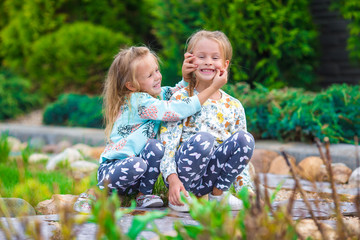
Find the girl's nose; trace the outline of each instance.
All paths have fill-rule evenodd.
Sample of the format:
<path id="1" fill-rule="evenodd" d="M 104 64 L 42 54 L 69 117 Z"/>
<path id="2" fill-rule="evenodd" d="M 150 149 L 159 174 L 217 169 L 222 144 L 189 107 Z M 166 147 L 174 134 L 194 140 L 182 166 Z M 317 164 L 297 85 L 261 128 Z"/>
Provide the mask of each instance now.
<path id="1" fill-rule="evenodd" d="M 209 65 L 212 64 L 212 59 L 208 57 L 206 58 L 205 59 L 205 64 Z"/>

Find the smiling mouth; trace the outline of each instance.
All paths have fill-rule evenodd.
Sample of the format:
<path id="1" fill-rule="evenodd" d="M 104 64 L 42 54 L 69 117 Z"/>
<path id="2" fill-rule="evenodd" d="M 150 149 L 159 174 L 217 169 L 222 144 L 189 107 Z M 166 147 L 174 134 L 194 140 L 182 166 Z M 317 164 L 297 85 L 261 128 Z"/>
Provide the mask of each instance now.
<path id="1" fill-rule="evenodd" d="M 213 73 L 216 71 L 213 69 L 201 69 L 200 72 L 205 73 Z"/>
<path id="2" fill-rule="evenodd" d="M 161 82 L 156 83 L 158 84 L 153 85 L 154 88 L 158 88 L 161 87 Z"/>

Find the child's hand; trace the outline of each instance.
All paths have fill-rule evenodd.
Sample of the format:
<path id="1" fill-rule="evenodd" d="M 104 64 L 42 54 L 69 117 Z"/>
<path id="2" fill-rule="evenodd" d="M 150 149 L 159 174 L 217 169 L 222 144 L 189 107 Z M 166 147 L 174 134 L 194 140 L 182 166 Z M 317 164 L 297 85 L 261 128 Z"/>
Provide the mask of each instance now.
<path id="1" fill-rule="evenodd" d="M 176 174 L 172 174 L 168 177 L 169 187 L 169 197 L 168 199 L 171 204 L 180 206 L 184 205 L 181 201 L 180 195 L 180 191 L 181 191 L 186 195 L 184 196 L 188 196 L 188 194 L 181 181 Z"/>
<path id="2" fill-rule="evenodd" d="M 226 84 L 228 79 L 227 78 L 227 70 L 222 70 L 216 69 L 216 75 L 214 76 L 212 86 L 218 89 L 219 89 Z"/>
<path id="3" fill-rule="evenodd" d="M 192 72 L 194 72 L 197 68 L 198 66 L 195 64 L 193 64 L 195 57 L 194 55 L 188 52 L 187 51 L 184 55 L 185 58 L 184 59 L 182 67 L 182 74 L 185 82 L 190 82 L 192 76 Z"/>

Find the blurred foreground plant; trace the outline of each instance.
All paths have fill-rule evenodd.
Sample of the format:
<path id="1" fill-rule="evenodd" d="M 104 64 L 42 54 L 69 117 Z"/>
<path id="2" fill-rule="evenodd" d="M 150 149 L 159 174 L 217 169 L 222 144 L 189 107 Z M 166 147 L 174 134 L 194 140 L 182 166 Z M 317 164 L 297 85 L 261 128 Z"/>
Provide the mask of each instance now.
<path id="1" fill-rule="evenodd" d="M 292 221 L 285 208 L 280 208 L 275 211 L 272 208 L 271 203 L 279 189 L 276 190 L 272 196 L 266 196 L 267 201 L 261 203 L 260 197 L 253 197 L 249 195 L 249 190 L 245 187 L 238 193 L 238 197 L 242 199 L 244 205 L 243 209 L 237 212 L 232 212 L 228 204 L 224 201 L 220 202 L 214 201 L 209 201 L 192 197 L 192 202 L 190 204 L 190 216 L 200 224 L 198 225 L 186 225 L 180 222 L 175 223 L 175 229 L 177 233 L 176 237 L 162 236 L 166 239 L 297 239 L 298 236 L 295 229 L 296 223 Z M 187 200 L 182 196 L 183 201 Z"/>
<path id="2" fill-rule="evenodd" d="M 118 223 L 123 216 L 130 213 L 135 209 L 135 203 L 133 200 L 130 208 L 120 208 L 120 200 L 117 194 L 114 191 L 109 198 L 107 193 L 109 189 L 105 189 L 99 193 L 99 189 L 97 194 L 98 198 L 97 201 L 93 204 L 92 213 L 88 221 L 98 224 L 98 230 L 96 234 L 96 239 L 136 239 L 142 232 L 147 230 L 152 231 L 152 229 L 148 229 L 147 225 L 152 222 L 156 219 L 161 218 L 167 215 L 168 211 L 150 211 L 144 215 L 138 215 L 133 217 L 132 222 L 129 228 L 127 233 L 124 233 L 119 226 Z"/>

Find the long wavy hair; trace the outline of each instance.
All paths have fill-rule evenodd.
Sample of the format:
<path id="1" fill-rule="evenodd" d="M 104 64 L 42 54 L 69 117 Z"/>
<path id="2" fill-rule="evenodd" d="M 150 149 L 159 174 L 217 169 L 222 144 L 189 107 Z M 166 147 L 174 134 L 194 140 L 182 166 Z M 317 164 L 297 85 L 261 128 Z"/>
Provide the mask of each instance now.
<path id="1" fill-rule="evenodd" d="M 122 49 L 115 57 L 109 69 L 105 80 L 103 94 L 103 108 L 105 124 L 105 136 L 109 142 L 111 131 L 116 120 L 121 113 L 122 106 L 129 103 L 129 99 L 131 95 L 134 91 L 129 90 L 126 86 L 126 83 L 129 82 L 136 88 L 136 91 L 140 91 L 140 86 L 136 80 L 136 69 L 141 59 L 150 54 L 158 61 L 156 54 L 146 47 L 140 46 L 142 47 L 131 47 L 126 49 Z"/>
<path id="2" fill-rule="evenodd" d="M 230 63 L 232 58 L 233 50 L 230 42 L 228 38 L 223 32 L 219 31 L 213 31 L 201 30 L 199 31 L 194 33 L 188 38 L 186 52 L 193 53 L 194 49 L 199 41 L 204 38 L 212 40 L 218 43 L 219 44 L 221 53 L 224 60 L 229 60 L 229 65 L 228 70 L 230 67 Z M 195 88 L 197 84 L 197 80 L 195 74 L 193 74 L 188 86 L 187 90 L 190 97 L 193 96 L 194 92 L 194 88 Z M 188 125 L 190 120 L 190 116 L 186 121 L 186 125 Z"/>

